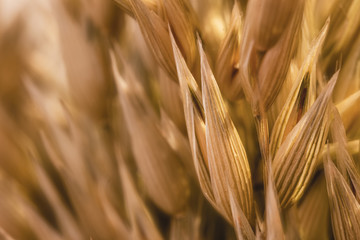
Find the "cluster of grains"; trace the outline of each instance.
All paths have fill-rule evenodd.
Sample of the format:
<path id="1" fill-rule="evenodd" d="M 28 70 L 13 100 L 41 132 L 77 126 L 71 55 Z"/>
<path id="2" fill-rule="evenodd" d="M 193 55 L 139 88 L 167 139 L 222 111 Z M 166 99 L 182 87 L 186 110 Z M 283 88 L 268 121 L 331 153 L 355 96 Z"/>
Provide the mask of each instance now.
<path id="1" fill-rule="evenodd" d="M 0 0 L 0 239 L 78 240 L 93 239 L 145 240 L 320 239 L 355 240 L 360 238 L 360 100 L 360 0 L 67 0 Z"/>

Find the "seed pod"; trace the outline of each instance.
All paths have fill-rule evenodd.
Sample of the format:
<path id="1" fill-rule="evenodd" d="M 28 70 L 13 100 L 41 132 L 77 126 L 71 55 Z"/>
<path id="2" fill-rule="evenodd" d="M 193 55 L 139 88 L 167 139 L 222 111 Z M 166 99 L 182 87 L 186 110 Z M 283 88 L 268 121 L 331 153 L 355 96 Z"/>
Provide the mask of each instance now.
<path id="1" fill-rule="evenodd" d="M 184 55 L 184 57 L 189 67 L 192 69 L 198 54 L 196 49 L 195 30 L 197 24 L 196 21 L 195 14 L 189 1 L 187 0 L 168 0 L 164 1 L 164 8 L 166 13 L 166 17 L 172 29 L 173 34 L 175 39 L 177 39 L 178 45 L 179 48 Z"/>
<path id="2" fill-rule="evenodd" d="M 144 181 L 144 184 L 149 195 L 159 208 L 170 214 L 176 214 L 183 211 L 186 207 L 190 194 L 190 189 L 188 176 L 183 165 L 178 157 L 161 133 L 159 120 L 151 106 L 149 100 L 146 96 L 141 86 L 133 76 L 129 73 L 126 80 L 123 79 L 117 69 L 116 61 L 114 55 L 112 64 L 117 83 L 121 104 L 131 138 L 132 148 L 140 175 Z"/>
<path id="3" fill-rule="evenodd" d="M 231 219 L 231 209 L 229 195 L 226 193 L 230 190 L 235 199 L 239 204 L 249 222 L 253 222 L 253 198 L 251 175 L 248 161 L 244 147 L 227 110 L 214 76 L 211 70 L 199 38 L 198 42 L 200 54 L 201 62 L 202 94 L 204 110 L 206 131 L 206 140 L 209 171 L 216 203 L 220 206 Z"/>
<path id="4" fill-rule="evenodd" d="M 316 85 L 315 73 L 316 67 L 316 62 L 322 45 L 325 39 L 326 34 L 329 22 L 327 23 L 314 43 L 312 48 L 308 54 L 296 78 L 295 83 L 276 121 L 272 131 L 270 145 L 270 151 L 273 157 L 283 141 L 289 132 L 307 111 L 313 103 L 316 93 L 314 85 Z"/>
<path id="5" fill-rule="evenodd" d="M 204 112 L 201 100 L 200 91 L 195 80 L 187 66 L 185 61 L 181 54 L 180 50 L 177 46 L 172 34 L 170 30 L 170 33 L 178 75 L 184 108 L 187 130 L 194 163 L 200 186 L 205 196 L 213 206 L 221 212 L 216 205 L 211 185 L 210 174 L 209 176 L 206 148 L 205 125 L 203 117 L 204 116 Z"/>
<path id="6" fill-rule="evenodd" d="M 357 171 L 355 166 L 354 161 L 347 148 L 348 143 L 344 126 L 342 123 L 340 115 L 336 108 L 333 105 L 333 112 L 334 118 L 333 122 L 331 126 L 331 132 L 333 139 L 336 144 L 335 153 L 336 151 L 336 163 L 338 166 L 338 168 L 345 180 L 352 183 L 352 187 L 353 187 L 356 198 L 360 201 L 360 175 Z"/>
<path id="7" fill-rule="evenodd" d="M 159 90 L 160 94 L 161 104 L 164 110 L 171 119 L 182 132 L 185 132 L 186 127 L 185 122 L 184 114 L 179 84 L 171 80 L 168 76 L 163 70 L 159 69 Z"/>
<path id="8" fill-rule="evenodd" d="M 59 29 L 62 51 L 65 64 L 69 89 L 73 100 L 77 107 L 94 119 L 101 122 L 106 118 L 106 111 L 109 98 L 111 95 L 111 69 L 109 68 L 107 50 L 104 48 L 105 44 L 102 40 L 96 27 L 91 19 L 82 19 L 78 22 L 73 20 L 66 12 L 63 6 L 54 3 L 55 15 L 59 23 Z"/>
<path id="9" fill-rule="evenodd" d="M 275 45 L 278 41 L 283 33 L 294 17 L 297 7 L 305 1 L 301 0 L 291 1 L 281 0 L 267 0 L 263 1 L 259 0 L 250 0 L 248 8 L 249 13 L 252 13 L 251 18 L 251 28 L 254 34 L 255 47 L 260 51 L 265 51 Z"/>
<path id="10" fill-rule="evenodd" d="M 316 160 L 327 136 L 330 123 L 330 107 L 331 95 L 337 79 L 338 73 L 336 73 L 321 94 L 312 106 L 296 125 L 286 138 L 275 155 L 273 162 L 273 168 L 275 184 L 278 190 L 280 202 L 282 207 L 287 207 L 298 201 L 303 194 L 311 179 L 315 171 Z"/>
<path id="11" fill-rule="evenodd" d="M 332 225 L 334 235 L 336 240 L 355 239 L 360 239 L 360 205 L 358 201 L 355 197 L 350 187 L 344 178 L 336 167 L 332 162 L 328 154 L 326 161 L 324 161 L 324 166 L 327 186 L 327 190 L 329 199 Z"/>
<path id="12" fill-rule="evenodd" d="M 240 13 L 239 8 L 236 1 L 235 1 L 230 22 L 230 25 L 225 37 L 220 46 L 215 66 L 215 73 L 218 84 L 220 89 L 222 93 L 227 99 L 231 100 L 235 100 L 240 97 L 242 93 L 238 91 L 240 89 L 234 88 L 234 76 L 238 70 L 238 66 L 240 49 L 242 26 L 242 17 Z"/>
<path id="13" fill-rule="evenodd" d="M 190 145 L 187 137 L 183 135 L 162 109 L 160 111 L 161 116 L 161 120 L 162 134 L 169 144 L 172 149 L 176 152 L 184 166 L 187 172 L 192 178 L 192 180 L 197 179 L 193 160 L 192 159 L 192 155 Z M 199 183 L 196 180 L 195 184 Z"/>
<path id="14" fill-rule="evenodd" d="M 129 0 L 131 4 L 134 14 L 135 15 L 145 40 L 153 55 L 159 64 L 165 71 L 169 76 L 172 80 L 176 81 L 176 71 L 170 38 L 167 29 L 165 22 L 155 13 L 147 8 L 142 1 L 138 0 Z"/>
<path id="15" fill-rule="evenodd" d="M 285 80 L 290 64 L 290 62 L 294 55 L 296 49 L 299 42 L 300 30 L 302 20 L 303 10 L 303 5 L 298 6 L 290 22 L 285 30 L 279 39 L 273 47 L 268 50 L 263 58 L 259 67 L 259 71 L 257 76 L 260 93 L 260 97 L 263 104 L 266 110 L 270 107 L 276 98 Z"/>
<path id="16" fill-rule="evenodd" d="M 325 52 L 329 51 L 329 57 L 324 59 L 324 65 L 327 70 L 331 70 L 334 66 L 340 57 L 340 54 L 343 59 L 349 59 L 354 52 L 354 48 L 358 48 L 359 44 L 358 43 L 358 31 L 360 27 L 360 19 L 359 15 L 360 7 L 360 3 L 357 1 L 336 1 L 331 10 L 331 16 L 334 21 L 331 27 L 329 32 L 329 36 L 331 36 L 325 45 Z"/>
<path id="17" fill-rule="evenodd" d="M 212 113 L 204 114 L 211 108 L 217 107 L 219 111 L 224 111 L 224 103 L 222 102 L 221 108 L 217 105 L 212 105 L 215 97 L 218 101 L 220 96 L 220 91 L 217 86 L 208 64 L 204 58 L 205 55 L 199 42 L 199 44 L 203 67 L 202 74 L 211 74 L 209 75 L 203 75 L 203 89 L 211 90 L 217 92 L 214 96 L 208 92 L 207 94 L 203 93 L 203 104 L 199 100 L 199 90 L 196 83 L 189 70 L 173 38 L 172 38 L 175 60 L 178 71 L 188 130 L 188 134 L 192 150 L 196 170 L 201 188 L 205 196 L 214 207 L 226 220 L 235 225 L 238 230 L 238 234 L 242 235 L 247 239 L 253 239 L 252 231 L 248 220 L 248 216 L 243 213 L 243 204 L 249 204 L 251 207 L 246 209 L 247 213 L 252 211 L 252 204 L 250 195 L 252 195 L 251 179 L 247 159 L 239 159 L 240 156 L 244 157 L 244 150 L 233 124 L 230 119 L 223 127 L 227 130 L 221 138 L 226 136 L 226 141 L 220 142 L 221 151 L 227 151 L 223 166 L 228 166 L 227 171 L 239 181 L 238 183 L 245 187 L 244 191 L 249 191 L 241 193 L 242 189 L 238 189 L 234 180 L 229 180 L 227 176 L 222 174 L 222 176 L 216 175 L 211 169 L 211 163 L 216 168 L 216 163 L 213 151 L 210 145 L 212 141 L 208 134 L 216 134 L 220 132 L 213 132 L 203 121 L 204 117 L 208 123 L 209 119 L 216 119 L 218 111 Z M 205 162 L 199 142 L 205 140 L 208 161 Z M 221 199 L 219 195 L 221 190 L 223 194 L 230 194 Z M 218 116 L 221 118 L 227 113 L 224 112 Z M 235 159 L 233 163 L 226 162 L 230 159 Z M 196 128 L 196 124 L 200 124 L 204 127 Z M 230 140 L 230 145 L 226 145 L 228 140 L 233 138 L 233 141 Z M 231 163 L 234 168 L 234 173 L 230 168 Z M 208 109 L 202 108 L 205 102 Z M 232 149 L 226 148 L 226 146 L 230 147 L 232 145 Z M 238 155 L 231 151 L 234 149 Z M 213 149 L 220 152 L 219 148 Z M 247 168 L 244 173 L 243 167 Z M 209 156 L 212 154 L 211 162 Z M 241 163 L 246 166 L 240 166 Z M 242 201 L 241 198 L 247 198 Z M 244 180 L 247 176 L 250 177 Z M 208 77 L 213 79 L 209 80 Z M 216 197 L 215 192 L 218 194 Z M 204 82 L 210 81 L 210 83 Z"/>

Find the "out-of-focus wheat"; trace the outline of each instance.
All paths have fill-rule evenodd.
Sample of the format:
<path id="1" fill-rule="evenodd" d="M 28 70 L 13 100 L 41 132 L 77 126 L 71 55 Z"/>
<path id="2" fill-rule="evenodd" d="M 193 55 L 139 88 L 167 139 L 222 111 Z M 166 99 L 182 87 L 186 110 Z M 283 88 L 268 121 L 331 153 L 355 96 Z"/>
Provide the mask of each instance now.
<path id="1" fill-rule="evenodd" d="M 50 0 L 0 0 L 0 239 L 99 239 L 170 240 L 242 239 L 360 239 L 360 107 L 360 29 L 360 0 L 261 0 Z"/>

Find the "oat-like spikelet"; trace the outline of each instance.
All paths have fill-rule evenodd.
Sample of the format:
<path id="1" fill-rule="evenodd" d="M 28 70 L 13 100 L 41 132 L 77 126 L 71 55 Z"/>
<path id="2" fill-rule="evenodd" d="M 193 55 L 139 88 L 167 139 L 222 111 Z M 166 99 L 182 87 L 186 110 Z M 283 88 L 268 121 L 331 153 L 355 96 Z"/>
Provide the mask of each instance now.
<path id="1" fill-rule="evenodd" d="M 177 39 L 179 46 L 183 53 L 188 66 L 192 69 L 194 65 L 198 55 L 196 47 L 196 41 L 194 33 L 197 25 L 197 21 L 193 10 L 188 0 L 172 0 L 168 1 L 164 1 L 164 10 L 170 26 L 171 26 L 175 39 Z"/>
<path id="2" fill-rule="evenodd" d="M 360 67 L 360 0 L 153 0 L 0 0 L 0 239 L 39 240 L 125 239 L 136 240 L 332 239 L 360 239 L 360 234 Z"/>
<path id="3" fill-rule="evenodd" d="M 330 97 L 337 79 L 338 73 L 332 77 L 332 79 L 312 106 L 288 135 L 280 147 L 275 156 L 273 162 L 274 177 L 280 200 L 282 206 L 286 207 L 298 201 L 304 192 L 315 170 L 315 163 L 320 150 L 324 144 L 330 123 Z"/>
<path id="4" fill-rule="evenodd" d="M 330 205 L 331 210 L 331 218 L 335 239 L 357 239 L 360 234 L 359 230 L 360 228 L 360 215 L 359 211 L 360 207 L 358 201 L 353 194 L 351 189 L 342 175 L 328 157 L 324 164 L 326 178 L 327 180 L 327 186 Z"/>
<path id="5" fill-rule="evenodd" d="M 151 11 L 146 7 L 142 1 L 138 0 L 130 0 L 131 5 L 142 32 L 149 47 L 154 56 L 157 60 L 161 66 L 171 78 L 176 79 L 176 71 L 174 62 L 173 57 L 169 35 L 167 30 L 166 23 L 155 12 Z"/>
<path id="6" fill-rule="evenodd" d="M 218 204 L 223 207 L 225 212 L 230 216 L 229 200 L 225 193 L 229 191 L 240 204 L 247 218 L 251 223 L 253 217 L 252 190 L 251 175 L 247 158 L 246 153 L 240 138 L 226 109 L 214 76 L 207 61 L 206 56 L 199 39 L 199 48 L 201 60 L 202 90 L 202 96 L 204 109 L 208 163 L 215 198 Z"/>
<path id="7" fill-rule="evenodd" d="M 257 78 L 258 80 L 258 86 L 260 90 L 260 96 L 265 108 L 268 109 L 275 99 L 285 79 L 290 65 L 290 61 L 293 56 L 299 40 L 298 41 L 299 32 L 301 24 L 303 7 L 301 1 L 298 6 L 295 3 L 295 9 L 289 23 L 279 39 L 275 45 L 267 50 L 260 64 Z M 276 28 L 276 25 L 270 28 Z M 266 27 L 262 27 L 262 29 L 266 29 Z M 277 64 L 281 61 L 281 65 Z"/>
<path id="8" fill-rule="evenodd" d="M 236 1 L 235 3 L 232 12 L 230 25 L 225 37 L 220 47 L 215 66 L 215 73 L 218 84 L 221 91 L 228 99 L 234 99 L 238 98 L 239 92 L 241 89 L 234 87 L 237 86 L 233 83 L 236 71 L 238 71 L 238 65 L 239 59 L 241 38 L 242 28 L 242 17 L 238 6 Z"/>
<path id="9" fill-rule="evenodd" d="M 347 181 L 351 182 L 354 189 L 355 195 L 360 200 L 360 174 L 356 171 L 356 167 L 354 163 L 353 159 L 349 152 L 347 148 L 347 142 L 345 129 L 343 125 L 339 114 L 336 108 L 333 108 L 334 119 L 331 128 L 331 133 L 334 141 L 337 146 L 335 150 L 337 159 L 336 162 L 340 171 L 344 177 Z"/>
<path id="10" fill-rule="evenodd" d="M 283 33 L 285 29 L 290 23 L 296 13 L 296 7 L 304 1 L 300 0 L 301 1 L 288 2 L 279 0 L 267 0 L 265 1 L 251 1 L 249 5 L 249 12 L 254 13 L 249 20 L 252 24 L 251 31 L 253 31 L 255 44 L 256 48 L 261 51 L 265 51 L 269 49 L 277 43 Z M 259 17 L 255 18 L 255 13 L 259 14 Z"/>
<path id="11" fill-rule="evenodd" d="M 137 84 L 136 80 L 131 73 L 126 75 L 127 80 L 121 77 L 118 71 L 115 57 L 113 55 L 112 60 L 113 70 L 114 70 L 118 88 L 120 95 L 120 99 L 131 138 L 134 156 L 140 173 L 149 194 L 152 199 L 161 209 L 170 214 L 176 214 L 184 210 L 190 194 L 190 188 L 187 174 L 184 167 L 176 154 L 171 148 L 166 140 L 161 134 L 159 123 L 159 119 L 157 117 L 140 85 Z"/>
<path id="12" fill-rule="evenodd" d="M 272 134 L 270 144 L 270 151 L 273 157 L 283 141 L 286 137 L 288 133 L 296 124 L 307 111 L 313 103 L 312 101 L 313 95 L 316 95 L 316 92 L 313 86 L 316 85 L 316 78 L 315 74 L 316 66 L 316 60 L 319 54 L 321 46 L 324 41 L 326 34 L 328 23 L 327 24 L 322 31 L 319 36 L 308 55 L 303 64 L 294 83 L 294 86 L 290 93 L 288 98 L 275 122 L 274 126 L 272 130 Z"/>
<path id="13" fill-rule="evenodd" d="M 175 59 L 177 67 L 183 102 L 188 135 L 196 172 L 199 179 L 200 186 L 206 198 L 216 207 L 213 191 L 212 190 L 210 177 L 208 169 L 208 161 L 206 147 L 205 127 L 204 114 L 204 109 L 201 100 L 200 90 L 199 89 L 196 82 L 186 64 L 173 38 L 172 39 Z"/>
<path id="14" fill-rule="evenodd" d="M 57 19 L 61 23 L 59 26 L 59 33 L 61 42 L 62 52 L 66 69 L 66 76 L 65 80 L 67 80 L 71 96 L 80 109 L 87 112 L 99 121 L 103 121 L 106 116 L 107 96 L 111 95 L 111 79 L 109 63 L 104 41 L 101 37 L 92 19 L 88 19 L 84 16 L 79 16 L 79 21 L 75 21 L 67 13 L 65 8 L 59 3 L 55 1 L 53 6 L 56 10 L 55 15 Z"/>
<path id="15" fill-rule="evenodd" d="M 192 146 L 193 156 L 196 157 L 195 164 L 202 189 L 206 195 L 219 211 L 231 222 L 238 218 L 232 212 L 237 205 L 234 205 L 233 200 L 240 206 L 240 210 L 244 212 L 241 218 L 246 217 L 245 221 L 252 221 L 252 204 L 251 199 L 252 193 L 250 172 L 246 156 L 240 138 L 235 132 L 235 128 L 227 113 L 214 77 L 208 64 L 199 39 L 200 56 L 202 63 L 203 98 L 201 103 L 200 96 L 196 97 L 199 93 L 196 83 L 186 65 L 173 39 L 174 53 L 176 60 L 180 82 L 183 93 L 184 104 L 188 105 L 185 112 L 187 121 L 193 121 L 188 123 L 188 133 Z M 218 108 L 218 111 L 222 112 L 222 118 L 217 118 L 211 111 L 212 108 Z M 206 144 L 203 148 L 199 147 L 198 141 L 204 142 L 204 139 Z M 200 125 L 204 125 L 197 131 L 195 125 Z M 241 229 L 247 224 L 241 222 Z M 204 160 L 204 150 L 206 153 L 206 163 Z M 208 97 L 213 95 L 217 97 L 213 99 Z M 198 108 L 193 105 L 199 104 Z M 222 155 L 227 157 L 222 159 Z M 224 129 L 223 133 L 220 129 Z"/>
<path id="16" fill-rule="evenodd" d="M 181 97 L 180 88 L 179 84 L 170 79 L 166 73 L 159 68 L 159 93 L 160 97 L 161 105 L 164 110 L 171 119 L 182 132 L 185 132 L 186 126 L 185 121 L 184 112 L 182 108 L 182 102 Z"/>

